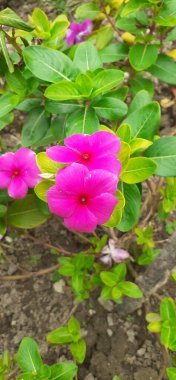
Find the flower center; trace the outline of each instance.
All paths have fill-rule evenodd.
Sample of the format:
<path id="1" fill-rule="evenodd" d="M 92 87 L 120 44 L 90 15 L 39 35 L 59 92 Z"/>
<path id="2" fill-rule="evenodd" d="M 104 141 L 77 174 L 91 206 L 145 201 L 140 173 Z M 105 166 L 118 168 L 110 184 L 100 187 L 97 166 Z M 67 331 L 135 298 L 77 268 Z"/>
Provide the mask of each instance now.
<path id="1" fill-rule="evenodd" d="M 20 175 L 20 170 L 16 169 L 17 170 L 14 170 L 12 174 L 12 178 L 17 177 Z"/>
<path id="2" fill-rule="evenodd" d="M 88 160 L 90 157 L 88 153 L 84 153 L 82 156 L 82 157 L 84 160 Z"/>
<path id="3" fill-rule="evenodd" d="M 82 204 L 86 204 L 87 202 L 87 197 L 85 196 L 81 196 L 80 200 Z"/>

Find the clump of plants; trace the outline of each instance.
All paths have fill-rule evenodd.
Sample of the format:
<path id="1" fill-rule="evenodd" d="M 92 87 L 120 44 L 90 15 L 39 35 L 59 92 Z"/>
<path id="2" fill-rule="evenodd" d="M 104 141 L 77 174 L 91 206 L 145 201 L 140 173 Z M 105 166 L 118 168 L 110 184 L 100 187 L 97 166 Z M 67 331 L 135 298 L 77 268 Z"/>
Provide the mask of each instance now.
<path id="1" fill-rule="evenodd" d="M 135 282 L 136 272 L 143 266 L 150 265 L 160 253 L 154 240 L 154 230 L 150 222 L 157 216 L 166 222 L 166 230 L 170 235 L 170 222 L 173 231 L 173 220 L 168 219 L 175 209 L 176 139 L 172 132 L 166 135 L 160 134 L 160 105 L 155 99 L 156 86 L 166 83 L 173 98 L 173 87 L 176 83 L 175 50 L 172 45 L 176 37 L 176 0 L 128 0 L 96 0 L 81 5 L 76 8 L 74 21 L 70 21 L 66 14 L 61 14 L 51 21 L 41 9 L 35 8 L 27 23 L 8 7 L 0 12 L 0 128 L 2 132 L 0 163 L 0 233 L 2 240 L 8 226 L 21 229 L 35 228 L 45 222 L 55 214 L 58 218 L 58 229 L 61 222 L 86 242 L 86 249 L 76 253 L 70 252 L 66 256 L 58 257 L 59 268 L 57 274 L 66 277 L 78 302 L 86 299 L 95 288 L 99 288 L 101 298 L 105 300 L 112 299 L 116 304 L 123 303 L 124 297 L 135 298 L 145 297 Z M 1 358 L 0 373 L 2 380 L 13 370 L 17 379 L 70 380 L 77 376 L 77 366 L 73 363 L 59 363 L 49 366 L 43 363 L 36 342 L 29 338 L 23 338 L 17 356 L 11 361 L 6 351 Z M 72 316 L 67 326 L 61 327 L 48 335 L 47 340 L 53 344 L 67 344 L 77 363 L 83 363 L 86 352 L 86 345 L 77 320 Z M 161 333 L 161 341 L 168 349 L 175 350 L 176 340 L 174 332 L 175 305 L 173 300 L 165 299 L 161 305 L 160 315 L 148 314 L 149 330 Z M 18 143 L 9 149 L 3 143 L 3 132 L 21 112 L 25 117 Z M 176 368 L 168 368 L 167 373 L 170 380 L 175 380 Z M 56 246 L 53 253 L 60 254 Z"/>

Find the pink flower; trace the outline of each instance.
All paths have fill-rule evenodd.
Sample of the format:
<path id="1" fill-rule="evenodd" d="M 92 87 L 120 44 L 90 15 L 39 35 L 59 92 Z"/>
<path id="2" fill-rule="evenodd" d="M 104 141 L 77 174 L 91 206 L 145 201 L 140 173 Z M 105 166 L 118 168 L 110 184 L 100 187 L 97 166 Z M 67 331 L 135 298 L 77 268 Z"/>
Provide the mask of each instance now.
<path id="1" fill-rule="evenodd" d="M 72 46 L 74 44 L 79 43 L 83 41 L 85 36 L 87 36 L 91 33 L 93 28 L 93 24 L 91 20 L 90 19 L 86 19 L 81 23 L 77 23 L 73 22 L 70 24 L 70 28 L 67 31 L 66 37 L 66 41 L 68 46 Z"/>
<path id="2" fill-rule="evenodd" d="M 117 263 L 121 263 L 125 261 L 126 259 L 130 257 L 130 253 L 122 249 L 116 247 L 116 244 L 114 240 L 113 239 L 109 239 L 108 245 L 107 245 L 102 249 L 101 254 L 102 252 L 102 258 L 101 256 L 100 261 L 109 266 L 112 266 L 113 261 L 115 261 Z"/>
<path id="3" fill-rule="evenodd" d="M 4 154 L 0 156 L 0 189 L 8 188 L 8 194 L 13 198 L 17 199 L 25 197 L 28 191 L 28 188 L 34 188 L 37 183 L 41 180 L 39 176 L 40 172 L 37 166 L 35 158 L 36 157 L 35 153 L 31 150 L 26 148 L 21 148 L 14 153 L 10 152 Z"/>
<path id="4" fill-rule="evenodd" d="M 54 146 L 46 150 L 48 157 L 54 161 L 65 164 L 70 164 L 76 162 L 85 165 L 89 170 L 100 169 L 106 170 L 111 172 L 119 176 L 121 169 L 121 164 L 116 156 L 119 151 L 121 147 L 120 143 L 120 139 L 110 132 L 102 131 L 98 131 L 91 135 L 81 134 L 76 134 L 66 138 L 64 142 L 66 146 Z"/>
<path id="5" fill-rule="evenodd" d="M 58 172 L 56 179 L 56 184 L 47 191 L 47 199 L 51 212 L 64 218 L 65 225 L 70 229 L 89 233 L 95 230 L 97 224 L 103 224 L 108 221 L 118 201 L 117 200 L 114 195 L 117 187 L 117 177 L 114 175 L 103 170 L 99 170 L 89 171 L 84 165 L 76 164 L 76 163 L 69 166 L 63 170 Z"/>

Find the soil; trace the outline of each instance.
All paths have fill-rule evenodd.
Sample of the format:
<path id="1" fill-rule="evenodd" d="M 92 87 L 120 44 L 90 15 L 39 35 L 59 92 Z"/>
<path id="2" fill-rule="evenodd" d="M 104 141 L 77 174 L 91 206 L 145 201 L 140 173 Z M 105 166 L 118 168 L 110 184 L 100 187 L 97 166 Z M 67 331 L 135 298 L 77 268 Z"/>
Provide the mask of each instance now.
<path id="1" fill-rule="evenodd" d="M 156 336 L 146 329 L 145 310 L 142 308 L 123 319 L 118 315 L 118 306 L 109 301 L 103 303 L 99 301 L 99 292 L 97 291 L 92 294 L 90 299 L 83 302 L 76 308 L 75 315 L 80 322 L 86 340 L 87 348 L 86 361 L 80 366 L 78 376 L 79 380 L 112 380 L 113 376 L 118 375 L 123 380 L 157 380 L 163 364 L 163 358 L 160 344 Z M 46 342 L 45 337 L 49 332 L 63 324 L 68 318 L 75 305 L 74 297 L 68 284 L 62 280 L 53 281 L 53 274 L 38 277 L 33 277 L 26 280 L 13 282 L 9 281 L 0 281 L 0 355 L 6 348 L 13 354 L 18 348 L 21 339 L 25 336 L 33 337 L 39 343 L 43 359 L 48 364 L 60 361 L 71 359 L 66 346 L 50 347 Z M 1 262 L 0 275 L 14 275 L 26 272 L 30 272 L 48 268 L 57 263 L 57 258 L 44 243 L 49 243 L 55 246 L 62 245 L 71 252 L 79 252 L 83 246 L 78 237 L 65 229 L 56 219 L 52 218 L 44 225 L 34 231 L 30 231 L 31 236 L 43 241 L 44 245 L 33 241 L 25 235 L 25 239 L 19 232 L 9 231 L 3 240 L 0 249 L 0 256 Z M 0 0 L 0 11 L 6 7 L 10 7 L 26 19 L 27 15 L 31 13 L 35 6 L 40 6 L 53 19 L 57 13 L 54 3 L 49 1 L 33 0 L 28 1 L 20 0 Z M 176 111 L 174 107 L 162 110 L 161 130 L 163 135 L 173 132 L 175 116 Z M 151 298 L 151 311 L 158 311 L 160 299 L 164 296 L 175 296 L 176 285 L 170 281 L 159 293 Z M 18 140 L 18 136 L 23 120 L 19 114 L 17 129 L 13 124 L 10 130 L 10 134 L 5 132 L 3 136 L 3 142 L 14 146 Z M 157 98 L 159 102 L 164 97 L 172 98 L 172 94 L 166 87 L 164 91 L 158 90 Z M 163 239 L 163 232 L 159 231 L 159 238 Z"/>

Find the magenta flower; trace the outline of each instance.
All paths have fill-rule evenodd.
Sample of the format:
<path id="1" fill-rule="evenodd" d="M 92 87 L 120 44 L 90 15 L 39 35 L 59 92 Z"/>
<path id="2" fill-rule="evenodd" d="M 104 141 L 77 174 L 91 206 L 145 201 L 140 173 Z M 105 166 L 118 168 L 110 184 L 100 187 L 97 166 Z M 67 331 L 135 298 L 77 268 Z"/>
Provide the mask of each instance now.
<path id="1" fill-rule="evenodd" d="M 108 221 L 118 201 L 117 200 L 114 195 L 117 187 L 117 177 L 114 175 L 106 171 L 100 170 L 89 171 L 84 165 L 76 164 L 76 163 L 69 166 L 63 170 L 58 172 L 56 179 L 56 184 L 47 191 L 47 198 L 48 204 L 51 211 L 53 213 L 64 218 L 65 225 L 70 229 L 89 233 L 95 230 L 97 224 L 103 224 Z"/>
<path id="2" fill-rule="evenodd" d="M 130 257 L 130 255 L 128 251 L 116 247 L 116 244 L 114 240 L 113 239 L 109 239 L 108 245 L 107 245 L 102 249 L 101 254 L 102 252 L 102 258 L 101 256 L 100 261 L 109 266 L 112 266 L 113 261 L 117 263 L 121 263 L 123 262 Z"/>
<path id="3" fill-rule="evenodd" d="M 8 188 L 8 194 L 13 198 L 17 199 L 25 197 L 28 191 L 28 188 L 34 188 L 37 183 L 42 179 L 39 176 L 40 172 L 37 166 L 35 158 L 36 157 L 35 153 L 31 150 L 26 148 L 21 148 L 14 153 L 10 152 L 4 154 L 0 156 L 0 189 Z"/>
<path id="4" fill-rule="evenodd" d="M 89 35 L 92 31 L 93 28 L 93 24 L 91 20 L 89 19 L 85 19 L 82 23 L 77 23 L 73 22 L 70 24 L 70 28 L 67 31 L 66 37 L 66 41 L 68 46 L 72 46 L 74 44 L 84 41 L 84 37 Z"/>
<path id="5" fill-rule="evenodd" d="M 85 165 L 90 170 L 101 169 L 109 171 L 119 176 L 121 169 L 121 164 L 116 156 L 119 151 L 121 147 L 120 143 L 120 139 L 110 132 L 102 131 L 98 131 L 91 135 L 81 134 L 76 134 L 66 138 L 64 142 L 66 146 L 54 146 L 46 150 L 48 157 L 54 161 L 65 164 L 70 164 L 76 162 Z"/>

